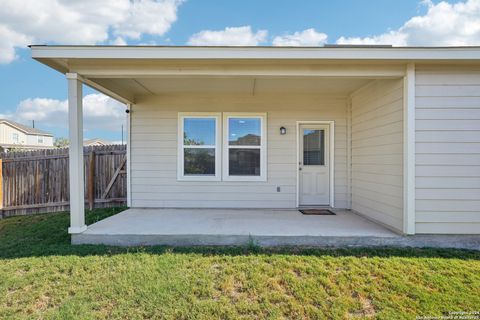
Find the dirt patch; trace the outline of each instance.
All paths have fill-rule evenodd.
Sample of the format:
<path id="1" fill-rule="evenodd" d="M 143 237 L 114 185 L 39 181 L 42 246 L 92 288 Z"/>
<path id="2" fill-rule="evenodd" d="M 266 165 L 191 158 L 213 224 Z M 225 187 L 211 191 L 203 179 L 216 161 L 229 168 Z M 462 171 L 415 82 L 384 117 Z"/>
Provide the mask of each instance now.
<path id="1" fill-rule="evenodd" d="M 353 318 L 371 318 L 375 317 L 376 313 L 376 312 L 375 308 L 371 299 L 356 292 L 352 293 L 352 297 L 356 299 L 360 302 L 362 309 L 350 313 L 350 317 Z"/>
<path id="2" fill-rule="evenodd" d="M 34 308 L 37 311 L 44 311 L 48 308 L 50 304 L 51 298 L 49 295 L 42 295 L 35 301 Z"/>

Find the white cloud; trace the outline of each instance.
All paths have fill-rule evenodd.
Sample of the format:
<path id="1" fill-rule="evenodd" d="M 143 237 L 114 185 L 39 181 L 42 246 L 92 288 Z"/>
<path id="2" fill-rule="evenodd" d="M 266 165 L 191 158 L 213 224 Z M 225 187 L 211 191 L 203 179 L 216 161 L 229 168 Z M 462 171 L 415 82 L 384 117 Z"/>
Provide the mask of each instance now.
<path id="1" fill-rule="evenodd" d="M 25 99 L 19 103 L 15 112 L 2 115 L 2 117 L 9 118 L 22 123 L 28 123 L 33 120 L 43 127 L 58 128 L 66 129 L 68 126 L 68 100 L 62 100 L 41 98 Z M 126 118 L 125 113 L 125 106 L 113 99 L 102 94 L 90 94 L 85 96 L 83 100 L 84 112 L 84 131 L 94 130 L 119 131 L 121 125 L 125 123 Z"/>
<path id="2" fill-rule="evenodd" d="M 210 30 L 204 30 L 191 36 L 188 41 L 188 45 L 207 45 L 218 46 L 222 45 L 239 46 L 255 46 L 266 41 L 268 33 L 266 30 L 258 30 L 257 32 L 253 32 L 250 26 L 242 26 L 240 27 L 227 27 L 223 30 L 214 31 Z"/>
<path id="3" fill-rule="evenodd" d="M 183 0 L 84 0 L 80 1 L 58 0 L 2 0 L 0 14 L 0 62 L 7 63 L 12 61 L 15 57 L 15 48 L 21 48 L 34 43 L 89 44 L 106 43 L 111 36 L 120 37 L 115 40 L 139 39 L 142 34 L 161 35 L 166 33 L 177 18 L 177 9 Z"/>
<path id="4" fill-rule="evenodd" d="M 31 40 L 28 36 L 21 34 L 9 29 L 1 24 L 0 27 L 0 63 L 8 63 L 12 61 L 16 58 L 15 47 L 26 47 Z"/>
<path id="5" fill-rule="evenodd" d="M 139 0 L 132 3 L 127 19 L 126 19 L 116 26 L 116 30 L 115 33 L 134 39 L 139 39 L 142 33 L 147 33 L 153 35 L 162 35 L 168 31 L 177 18 L 177 9 L 182 1 L 178 0 L 165 0 L 161 1 Z"/>
<path id="6" fill-rule="evenodd" d="M 124 38 L 123 38 L 119 36 L 117 37 L 113 40 L 110 41 L 110 44 L 113 45 L 127 45 L 127 43 Z"/>
<path id="7" fill-rule="evenodd" d="M 337 44 L 351 44 L 372 45 L 385 45 L 402 46 L 406 46 L 408 45 L 407 41 L 408 35 L 404 33 L 397 31 L 391 31 L 380 35 L 362 38 L 360 37 L 342 37 L 337 40 Z"/>
<path id="8" fill-rule="evenodd" d="M 276 36 L 272 42 L 274 46 L 318 46 L 323 45 L 326 41 L 328 36 L 324 33 L 317 32 L 315 29 L 311 28 L 300 32 L 296 32 L 292 34 L 286 34 L 282 36 Z"/>
<path id="9" fill-rule="evenodd" d="M 397 30 L 393 30 L 382 34 L 369 37 L 342 37 L 337 40 L 337 44 L 390 44 L 398 46 L 450 46 L 473 45 L 480 45 L 480 0 L 469 0 L 453 4 L 443 1 L 435 4 L 430 1 L 423 1 L 428 7 L 427 13 L 422 16 L 417 16 L 410 19 L 401 27 Z"/>

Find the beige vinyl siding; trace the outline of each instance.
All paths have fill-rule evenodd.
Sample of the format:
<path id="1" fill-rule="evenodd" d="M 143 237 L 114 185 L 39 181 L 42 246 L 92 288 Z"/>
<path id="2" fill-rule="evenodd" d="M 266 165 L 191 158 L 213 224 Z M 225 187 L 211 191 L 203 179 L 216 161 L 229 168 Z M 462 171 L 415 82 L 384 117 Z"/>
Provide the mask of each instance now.
<path id="1" fill-rule="evenodd" d="M 357 212 L 401 232 L 403 225 L 403 80 L 376 80 L 353 94 L 352 99 L 352 209 Z"/>
<path id="2" fill-rule="evenodd" d="M 27 140 L 27 142 L 26 144 L 34 146 L 53 146 L 53 137 L 49 136 L 31 135 L 30 134 L 26 136 Z M 43 143 L 39 143 L 38 140 L 40 136 L 43 140 Z"/>
<path id="3" fill-rule="evenodd" d="M 23 132 L 13 127 L 8 125 L 2 124 L 3 139 L 0 143 L 11 144 L 27 144 L 27 135 Z M 18 134 L 18 142 L 14 141 L 13 139 L 13 135 L 14 133 Z"/>
<path id="4" fill-rule="evenodd" d="M 19 144 L 19 145 L 28 143 L 27 142 L 27 137 L 25 133 L 11 126 L 3 124 L 0 124 L 0 129 L 2 133 L 1 138 L 2 136 L 2 141 L 1 139 L 0 143 L 9 144 Z M 13 141 L 13 133 L 17 133 L 18 135 L 18 142 Z"/>
<path id="5" fill-rule="evenodd" d="M 141 97 L 131 113 L 131 157 L 132 207 L 175 207 L 276 208 L 292 208 L 296 206 L 296 180 L 297 170 L 296 121 L 305 120 L 335 120 L 335 207 L 346 207 L 347 176 L 346 171 L 346 99 L 313 95 L 261 95 L 251 96 L 227 94 L 197 95 L 180 94 L 151 97 Z M 236 182 L 190 181 L 177 181 L 177 130 L 178 112 L 267 112 L 267 181 Z M 279 129 L 283 126 L 287 129 L 287 135 L 280 135 Z M 277 186 L 282 190 L 277 193 Z"/>
<path id="6" fill-rule="evenodd" d="M 480 233 L 480 67 L 446 66 L 417 66 L 416 77 L 416 233 Z"/>
<path id="7" fill-rule="evenodd" d="M 38 143 L 38 135 L 26 134 L 24 132 L 4 123 L 0 123 L 0 144 L 13 144 L 35 146 L 53 146 L 53 136 L 43 136 L 43 143 L 41 144 Z M 17 143 L 13 139 L 13 133 L 17 133 L 19 138 Z"/>

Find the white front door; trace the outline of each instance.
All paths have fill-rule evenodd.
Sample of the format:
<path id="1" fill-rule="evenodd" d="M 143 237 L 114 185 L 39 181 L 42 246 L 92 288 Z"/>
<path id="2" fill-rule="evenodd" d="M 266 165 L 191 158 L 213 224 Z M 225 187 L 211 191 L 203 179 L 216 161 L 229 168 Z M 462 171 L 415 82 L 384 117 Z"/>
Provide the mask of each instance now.
<path id="1" fill-rule="evenodd" d="M 329 158 L 329 125 L 300 125 L 299 135 L 299 164 L 298 168 L 299 172 L 299 206 L 330 205 L 330 181 Z"/>

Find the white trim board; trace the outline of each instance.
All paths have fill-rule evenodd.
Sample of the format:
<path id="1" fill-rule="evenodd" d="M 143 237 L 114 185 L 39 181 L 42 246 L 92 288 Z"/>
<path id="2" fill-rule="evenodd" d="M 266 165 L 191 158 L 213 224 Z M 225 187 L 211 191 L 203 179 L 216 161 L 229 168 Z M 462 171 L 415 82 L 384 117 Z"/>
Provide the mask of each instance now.
<path id="1" fill-rule="evenodd" d="M 406 70 L 406 75 L 404 78 L 404 92 L 403 96 L 404 100 L 403 109 L 403 131 L 404 135 L 403 156 L 403 210 L 403 232 L 406 234 L 415 234 L 415 190 L 416 186 L 415 175 L 415 167 L 416 163 L 415 150 L 415 96 L 415 64 L 408 64 Z"/>
<path id="2" fill-rule="evenodd" d="M 480 61 L 480 47 L 354 47 L 197 47 L 175 46 L 64 46 L 43 46 L 31 45 L 32 58 L 37 59 L 54 58 L 67 59 L 71 58 L 88 59 L 180 59 L 264 59 L 268 60 L 275 59 L 284 59 L 288 60 L 303 59 L 336 60 L 400 60 L 405 61 L 424 60 L 445 60 L 458 61 L 467 60 Z"/>
<path id="3" fill-rule="evenodd" d="M 346 127 L 347 133 L 346 143 L 347 151 L 346 149 L 347 157 L 346 163 L 347 165 L 347 201 L 346 208 L 351 210 L 352 206 L 352 100 L 351 95 L 347 102 L 346 119 L 347 129 Z"/>
<path id="4" fill-rule="evenodd" d="M 329 144 L 330 180 L 330 207 L 335 208 L 335 198 L 334 194 L 335 186 L 335 178 L 334 174 L 335 160 L 334 149 L 335 151 L 335 121 L 329 120 L 301 120 L 296 122 L 296 166 L 295 164 L 296 172 L 296 208 L 300 207 L 299 202 L 299 174 L 298 165 L 300 161 L 299 154 L 300 143 L 301 143 L 299 136 L 300 125 L 308 124 L 329 125 L 329 137 L 330 139 Z"/>
<path id="5" fill-rule="evenodd" d="M 133 105 L 131 104 L 127 104 L 127 110 L 129 111 L 127 115 L 127 126 L 126 130 L 127 138 L 126 136 L 127 144 L 126 152 L 127 166 L 127 206 L 130 207 L 132 206 L 132 193 L 131 172 L 132 172 L 131 167 L 132 162 L 131 155 L 131 140 L 132 142 L 131 135 L 131 118 L 133 109 Z"/>

